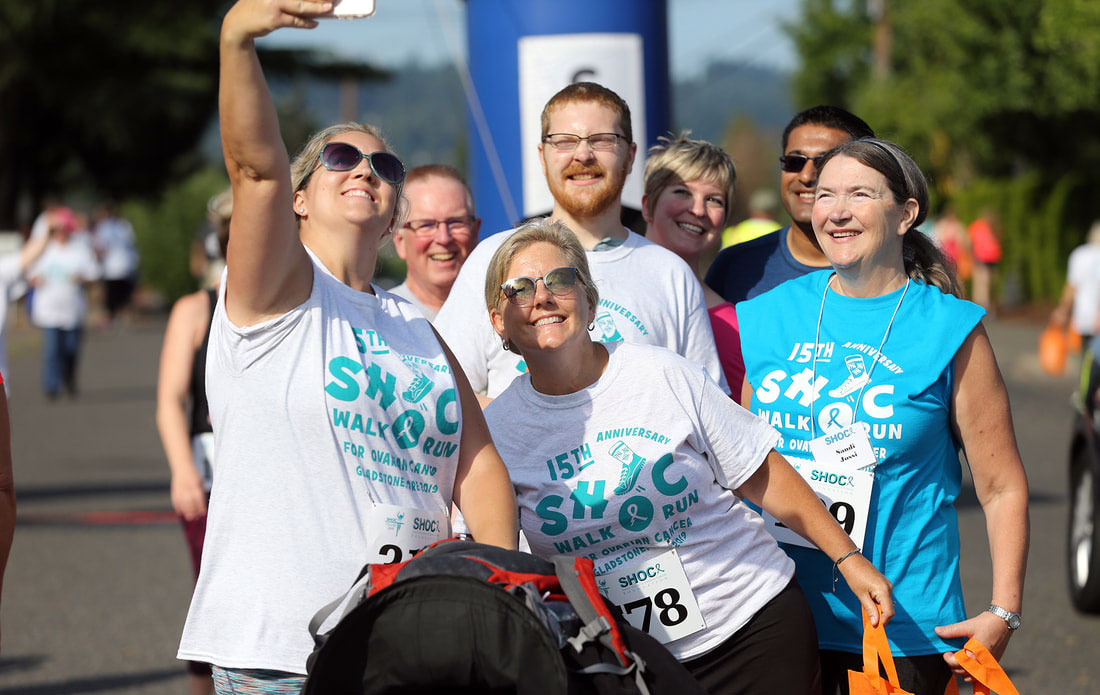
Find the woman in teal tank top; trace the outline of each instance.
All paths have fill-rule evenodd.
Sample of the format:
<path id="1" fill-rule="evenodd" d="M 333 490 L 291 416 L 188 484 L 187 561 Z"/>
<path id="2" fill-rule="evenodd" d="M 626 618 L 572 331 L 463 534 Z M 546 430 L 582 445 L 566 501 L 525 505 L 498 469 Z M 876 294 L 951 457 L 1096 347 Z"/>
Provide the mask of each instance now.
<path id="1" fill-rule="evenodd" d="M 829 483 L 861 481 L 861 491 L 832 506 L 866 557 L 893 583 L 897 614 L 887 629 L 905 690 L 918 694 L 940 695 L 952 671 L 962 673 L 952 654 L 971 636 L 978 638 L 1000 659 L 1019 620 L 1029 532 L 1026 477 L 1015 440 L 1007 393 L 977 306 L 957 298 L 957 285 L 937 247 L 917 229 L 928 211 L 928 187 L 918 167 L 897 144 L 862 138 L 829 151 L 821 164 L 812 217 L 816 237 L 834 268 L 793 280 L 737 306 L 747 373 L 742 403 L 780 430 L 783 438 L 776 450 L 801 465 L 819 494 L 829 494 Z M 860 670 L 862 626 L 858 605 L 833 583 L 832 560 L 786 536 L 783 547 L 796 562 L 796 575 L 813 608 L 821 652 L 824 693 L 847 692 L 847 669 Z M 962 485 L 959 451 L 964 449 L 988 526 L 994 584 L 973 618 L 966 618 L 959 575 L 958 523 L 954 503 Z"/>

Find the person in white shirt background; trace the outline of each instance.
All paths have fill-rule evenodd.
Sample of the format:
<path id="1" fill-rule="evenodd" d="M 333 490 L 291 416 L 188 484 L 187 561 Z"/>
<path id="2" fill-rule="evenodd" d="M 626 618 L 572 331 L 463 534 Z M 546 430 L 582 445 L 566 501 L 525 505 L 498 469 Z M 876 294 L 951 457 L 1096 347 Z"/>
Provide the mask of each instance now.
<path id="1" fill-rule="evenodd" d="M 88 310 L 85 286 L 99 279 L 99 266 L 90 246 L 76 238 L 80 233 L 78 220 L 73 211 L 66 207 L 55 207 L 47 213 L 48 242 L 42 255 L 28 271 L 28 280 L 35 289 L 31 310 L 31 322 L 42 330 L 43 342 L 43 388 L 47 398 L 56 399 L 63 387 L 71 397 L 77 394 L 77 364 L 82 341 L 83 325 Z"/>

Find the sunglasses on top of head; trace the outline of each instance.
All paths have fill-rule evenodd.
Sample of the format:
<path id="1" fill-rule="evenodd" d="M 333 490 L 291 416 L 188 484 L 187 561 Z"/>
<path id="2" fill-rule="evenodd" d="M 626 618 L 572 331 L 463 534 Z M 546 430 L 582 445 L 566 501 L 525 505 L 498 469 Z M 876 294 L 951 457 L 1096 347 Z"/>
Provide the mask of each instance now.
<path id="1" fill-rule="evenodd" d="M 560 267 L 550 271 L 541 278 L 517 277 L 507 280 L 500 286 L 506 298 L 513 304 L 517 306 L 527 306 L 533 301 L 536 293 L 537 281 L 542 280 L 546 288 L 552 295 L 560 297 L 570 294 L 576 287 L 578 280 L 577 269 L 572 267 Z"/>
<path id="2" fill-rule="evenodd" d="M 784 172 L 793 173 L 801 172 L 804 168 L 807 162 L 812 161 L 815 167 L 819 169 L 825 155 L 821 155 L 813 157 L 797 154 L 788 154 L 779 157 L 781 168 Z"/>
<path id="3" fill-rule="evenodd" d="M 403 163 L 393 154 L 382 150 L 371 153 L 364 153 L 356 147 L 350 144 L 341 142 L 330 142 L 323 146 L 319 156 L 321 164 L 327 169 L 333 171 L 349 171 L 357 167 L 362 159 L 366 159 L 372 171 L 383 181 L 395 186 L 403 182 L 406 172 Z"/>

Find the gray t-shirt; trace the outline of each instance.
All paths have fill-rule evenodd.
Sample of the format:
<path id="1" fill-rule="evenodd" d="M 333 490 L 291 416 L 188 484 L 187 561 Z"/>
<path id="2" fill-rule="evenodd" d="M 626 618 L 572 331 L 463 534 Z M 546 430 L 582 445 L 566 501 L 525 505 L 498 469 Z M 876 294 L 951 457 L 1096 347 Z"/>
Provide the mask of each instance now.
<path id="1" fill-rule="evenodd" d="M 597 576 L 637 561 L 639 550 L 657 554 L 675 546 L 708 627 L 666 645 L 679 660 L 698 657 L 724 642 L 789 583 L 795 567 L 764 528 L 763 520 L 732 492 L 756 472 L 778 440 L 778 433 L 761 419 L 744 410 L 721 391 L 701 367 L 663 348 L 627 343 L 609 343 L 609 364 L 597 383 L 570 395 L 552 396 L 535 391 L 527 374 L 519 378 L 484 410 L 495 444 L 507 465 L 517 493 L 521 527 L 536 555 L 564 554 L 592 558 Z"/>
<path id="2" fill-rule="evenodd" d="M 438 311 L 431 308 L 426 305 L 417 298 L 409 288 L 407 282 L 403 282 L 388 291 L 408 301 L 416 307 L 424 317 L 431 321 L 435 320 Z"/>

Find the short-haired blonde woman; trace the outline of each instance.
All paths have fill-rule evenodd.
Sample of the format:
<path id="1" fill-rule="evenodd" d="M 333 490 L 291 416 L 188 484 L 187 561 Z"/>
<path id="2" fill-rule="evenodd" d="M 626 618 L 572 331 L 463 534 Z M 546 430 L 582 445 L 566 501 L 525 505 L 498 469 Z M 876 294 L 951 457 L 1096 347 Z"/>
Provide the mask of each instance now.
<path id="1" fill-rule="evenodd" d="M 849 519 L 866 521 L 862 553 L 893 582 L 897 613 L 889 631 L 902 688 L 917 695 L 941 695 L 953 669 L 961 674 L 953 655 L 970 636 L 977 637 L 999 659 L 1019 623 L 1029 534 L 1027 481 L 1015 439 L 1006 389 L 981 320 L 984 310 L 957 297 L 957 286 L 935 244 L 917 229 L 928 213 L 928 188 L 920 169 L 899 146 L 883 140 L 860 138 L 823 155 L 812 212 L 813 230 L 833 268 L 803 276 L 738 305 L 747 375 L 743 403 L 776 424 L 783 436 L 782 453 L 805 460 L 818 442 L 841 439 L 854 451 L 864 446 L 868 460 L 842 461 L 815 453 L 815 469 L 830 475 L 870 477 L 869 497 L 849 510 Z M 821 650 L 824 693 L 847 692 L 847 670 L 861 667 L 861 606 L 830 580 L 831 556 L 807 547 L 784 546 L 796 563 L 798 580 L 813 606 Z M 958 449 L 964 450 L 987 524 L 993 564 L 990 608 L 967 620 L 960 580 L 958 522 L 954 504 L 963 484 Z"/>
<path id="2" fill-rule="evenodd" d="M 736 173 L 732 159 L 723 149 L 703 140 L 691 139 L 686 132 L 673 137 L 660 137 L 657 145 L 650 148 L 646 162 L 642 204 L 647 239 L 677 254 L 701 277 L 703 261 L 718 248 L 722 231 L 731 224 L 735 191 Z M 701 283 L 721 366 L 732 393 L 736 399 L 744 377 L 744 366 L 741 358 L 737 319 L 733 304 L 726 301 L 706 285 Z"/>
<path id="3" fill-rule="evenodd" d="M 350 586 L 365 561 L 393 560 L 444 534 L 452 502 L 464 508 L 466 523 L 476 540 L 507 547 L 515 546 L 515 503 L 507 473 L 491 443 L 479 407 L 464 377 L 429 324 L 410 304 L 371 285 L 379 247 L 398 219 L 404 168 L 375 128 L 356 124 L 336 125 L 315 135 L 291 164 L 281 140 L 276 113 L 254 47 L 255 39 L 282 27 L 312 27 L 332 3 L 274 0 L 241 0 L 228 11 L 221 27 L 220 118 L 224 154 L 233 192 L 233 214 L 226 275 L 214 314 L 207 360 L 207 386 L 216 455 L 202 567 L 179 652 L 181 658 L 212 663 L 217 693 L 298 693 L 313 645 L 307 627 L 312 614 Z M 439 520 L 440 533 L 413 536 L 413 517 Z"/>
<path id="4" fill-rule="evenodd" d="M 818 676 L 815 632 L 806 601 L 792 577 L 793 566 L 740 497 L 753 500 L 820 545 L 829 556 L 843 560 L 855 547 L 799 476 L 773 448 L 778 433 L 728 398 L 702 367 L 664 348 L 620 342 L 604 344 L 591 341 L 589 329 L 599 297 L 577 238 L 559 222 L 539 221 L 522 227 L 497 249 L 485 280 L 485 299 L 494 328 L 506 348 L 522 355 L 529 369 L 487 407 L 485 415 L 517 489 L 521 527 L 535 554 L 587 556 L 594 560 L 599 582 L 610 590 L 624 587 L 630 596 L 610 595 L 643 627 L 659 638 L 711 693 L 812 693 Z M 865 559 L 853 555 L 838 566 L 857 597 L 877 619 L 888 620 L 893 612 L 890 585 Z"/>

